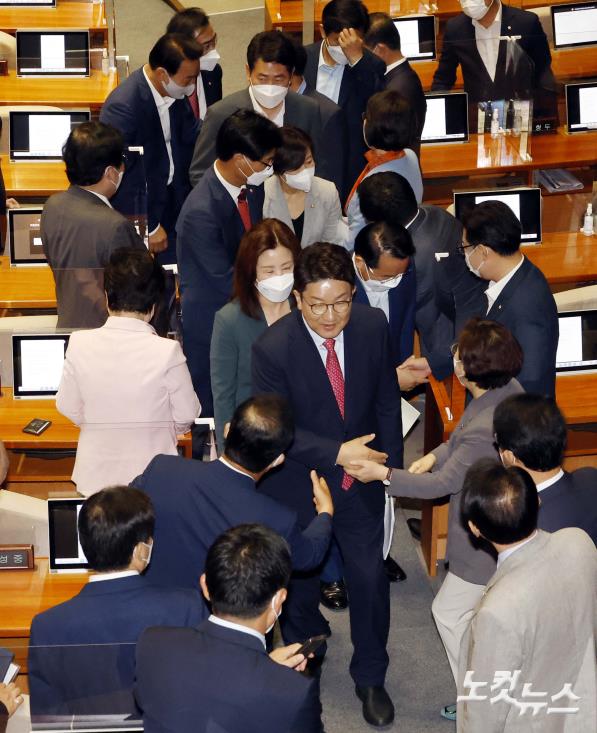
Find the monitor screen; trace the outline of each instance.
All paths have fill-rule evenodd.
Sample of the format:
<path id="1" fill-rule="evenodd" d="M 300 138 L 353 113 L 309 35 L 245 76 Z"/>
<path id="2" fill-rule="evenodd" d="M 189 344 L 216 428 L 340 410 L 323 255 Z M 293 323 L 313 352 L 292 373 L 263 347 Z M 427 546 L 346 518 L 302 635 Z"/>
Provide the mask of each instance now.
<path id="1" fill-rule="evenodd" d="M 420 16 L 411 16 L 395 18 L 393 20 L 394 24 L 398 31 L 400 36 L 401 53 L 410 60 L 431 60 L 436 58 L 435 27 L 435 16 L 431 15 L 422 15 Z"/>
<path id="2" fill-rule="evenodd" d="M 0 0 L 0 7 L 8 7 L 29 6 L 56 7 L 56 0 Z"/>
<path id="3" fill-rule="evenodd" d="M 569 133 L 582 132 L 593 130 L 597 130 L 597 82 L 586 82 L 588 83 L 570 84 L 566 85 L 566 103 L 567 125 Z"/>
<path id="4" fill-rule="evenodd" d="M 78 519 L 81 508 L 85 500 L 84 498 L 64 499 L 50 499 L 48 501 L 48 518 L 50 567 L 50 571 L 69 570 L 85 570 L 89 566 L 79 540 L 78 525 Z"/>
<path id="5" fill-rule="evenodd" d="M 42 245 L 40 226 L 41 215 L 43 210 L 42 206 L 14 209 L 7 210 L 8 224 L 8 237 L 10 265 L 48 265 Z"/>
<path id="6" fill-rule="evenodd" d="M 560 313 L 558 317 L 559 325 L 559 338 L 556 356 L 556 371 L 560 373 L 597 370 L 597 311 L 593 310 Z"/>
<path id="7" fill-rule="evenodd" d="M 540 243 L 542 235 L 542 206 L 541 191 L 539 187 L 532 188 L 496 189 L 481 191 L 454 191 L 454 198 L 455 216 L 461 221 L 465 214 L 478 204 L 488 200 L 497 200 L 502 202 L 510 208 L 521 223 L 522 232 L 521 239 L 522 244 Z"/>
<path id="8" fill-rule="evenodd" d="M 88 76 L 90 67 L 89 56 L 89 31 L 45 31 L 17 31 L 16 35 L 17 47 L 17 75 L 22 76 Z"/>
<path id="9" fill-rule="evenodd" d="M 14 379 L 14 398 L 54 398 L 58 390 L 62 375 L 65 355 L 69 339 L 69 334 L 55 334 L 12 334 L 13 375 Z"/>
<path id="10" fill-rule="evenodd" d="M 63 146 L 72 129 L 79 124 L 90 120 L 90 112 L 78 112 L 48 111 L 44 112 L 30 111 L 9 111 L 10 142 L 10 158 L 15 161 L 32 160 L 60 160 Z"/>
<path id="11" fill-rule="evenodd" d="M 597 3 L 593 2 L 586 3 L 573 3 L 551 6 L 554 42 L 554 48 L 562 48 L 597 44 Z"/>
<path id="12" fill-rule="evenodd" d="M 468 95 L 464 93 L 445 93 L 437 94 L 431 93 L 425 95 L 427 102 L 427 111 L 421 139 L 421 143 L 438 143 L 463 142 L 468 140 L 469 133 L 468 126 Z"/>

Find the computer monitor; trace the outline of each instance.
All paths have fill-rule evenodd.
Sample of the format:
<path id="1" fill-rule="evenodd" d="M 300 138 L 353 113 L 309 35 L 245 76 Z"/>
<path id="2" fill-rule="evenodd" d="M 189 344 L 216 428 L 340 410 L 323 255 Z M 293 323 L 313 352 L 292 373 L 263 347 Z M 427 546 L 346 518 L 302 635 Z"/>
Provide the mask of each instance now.
<path id="1" fill-rule="evenodd" d="M 394 18 L 393 22 L 399 33 L 401 41 L 401 53 L 410 60 L 431 60 L 436 59 L 435 16 L 431 15 L 421 15 L 419 16 L 410 16 Z"/>
<path id="2" fill-rule="evenodd" d="M 60 160 L 63 146 L 72 129 L 82 123 L 90 120 L 90 111 L 9 111 L 10 142 L 9 147 L 10 159 L 14 161 L 37 161 Z"/>
<path id="3" fill-rule="evenodd" d="M 49 498 L 48 503 L 49 559 L 50 572 L 69 571 L 85 571 L 89 566 L 79 540 L 78 525 L 78 519 L 81 508 L 85 500 L 84 498 Z"/>
<path id="4" fill-rule="evenodd" d="M 16 35 L 17 59 L 16 63 L 18 76 L 47 76 L 66 77 L 71 76 L 82 77 L 89 76 L 90 70 L 89 41 L 89 32 L 85 30 L 33 30 L 21 31 L 17 30 Z"/>
<path id="5" fill-rule="evenodd" d="M 7 210 L 8 228 L 8 238 L 9 258 L 11 266 L 48 266 L 42 244 L 40 228 L 41 215 L 43 210 L 43 206 L 33 206 Z"/>
<path id="6" fill-rule="evenodd" d="M 54 399 L 61 380 L 65 355 L 69 339 L 69 334 L 62 333 L 30 334 L 12 334 L 13 386 L 13 395 L 15 399 L 32 398 L 42 398 Z"/>
<path id="7" fill-rule="evenodd" d="M 559 338 L 556 356 L 556 372 L 560 374 L 583 373 L 597 371 L 597 310 L 588 310 L 580 311 L 563 312 L 558 315 L 559 327 Z"/>
<path id="8" fill-rule="evenodd" d="M 597 44 L 597 2 L 587 2 L 585 3 L 571 3 L 551 6 L 554 43 L 555 49 Z"/>
<path id="9" fill-rule="evenodd" d="M 522 230 L 521 244 L 532 244 L 541 242 L 542 234 L 542 204 L 541 191 L 539 187 L 521 187 L 508 189 L 493 189 L 481 191 L 453 191 L 455 215 L 461 221 L 465 214 L 478 204 L 490 200 L 501 201 L 509 207 L 520 221 Z"/>
<path id="10" fill-rule="evenodd" d="M 0 7 L 14 7 L 25 6 L 48 7 L 56 7 L 56 0 L 0 0 Z"/>
<path id="11" fill-rule="evenodd" d="M 422 133 L 421 144 L 467 142 L 469 137 L 468 114 L 468 95 L 464 91 L 454 93 L 433 93 L 425 94 L 427 102 L 427 109 L 424 127 Z"/>
<path id="12" fill-rule="evenodd" d="M 572 84 L 565 85 L 567 125 L 568 133 L 575 133 L 597 130 L 597 81 Z"/>

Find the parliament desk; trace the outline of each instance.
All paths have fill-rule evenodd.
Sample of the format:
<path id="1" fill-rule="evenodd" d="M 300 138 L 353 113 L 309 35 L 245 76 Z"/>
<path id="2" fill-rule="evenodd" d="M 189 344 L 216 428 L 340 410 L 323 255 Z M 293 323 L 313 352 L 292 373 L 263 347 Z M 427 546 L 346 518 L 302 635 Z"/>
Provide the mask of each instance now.
<path id="1" fill-rule="evenodd" d="M 107 36 L 107 26 L 103 4 L 97 4 L 90 2 L 66 2 L 58 1 L 56 8 L 30 7 L 6 7 L 0 8 L 0 29 L 8 33 L 13 33 L 18 29 L 64 29 L 68 28 L 79 29 L 87 29 L 94 33 L 100 33 Z"/>
<path id="2" fill-rule="evenodd" d="M 597 433 L 590 428 L 597 422 L 597 374 L 558 376 L 556 380 L 556 399 L 569 427 L 567 448 L 565 452 L 564 467 L 570 470 L 585 465 L 595 465 L 597 458 Z M 461 418 L 465 405 L 465 391 L 455 378 L 451 377 L 441 382 L 431 378 L 427 389 L 425 409 L 425 420 L 424 451 L 428 452 L 449 438 Z M 448 498 L 422 502 L 421 535 L 421 546 L 429 576 L 435 576 L 437 572 L 437 561 L 444 558 L 448 526 Z"/>
<path id="3" fill-rule="evenodd" d="M 5 105 L 49 105 L 65 108 L 79 108 L 88 109 L 98 114 L 108 94 L 118 85 L 117 73 L 113 70 L 107 75 L 103 75 L 101 70 L 92 70 L 90 77 L 74 78 L 19 78 L 13 70 L 7 77 L 1 77 L 0 104 Z"/>
<path id="4" fill-rule="evenodd" d="M 20 310 L 43 309 L 55 309 L 57 305 L 54 280 L 50 266 L 20 267 L 10 267 L 8 256 L 0 256 L 0 309 L 15 309 Z"/>
<path id="5" fill-rule="evenodd" d="M 47 162 L 11 162 L 8 156 L 0 156 L 0 166 L 2 170 L 7 196 L 25 200 L 33 198 L 46 197 L 58 192 L 66 190 L 69 185 L 65 171 L 65 167 L 63 161 Z"/>

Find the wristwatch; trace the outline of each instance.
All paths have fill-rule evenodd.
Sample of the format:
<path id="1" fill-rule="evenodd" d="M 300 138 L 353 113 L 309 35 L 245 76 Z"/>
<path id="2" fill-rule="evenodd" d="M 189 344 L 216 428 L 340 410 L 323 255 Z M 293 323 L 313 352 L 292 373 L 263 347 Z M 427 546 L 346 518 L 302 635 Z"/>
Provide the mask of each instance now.
<path id="1" fill-rule="evenodd" d="M 389 486 L 391 482 L 392 472 L 393 472 L 393 468 L 389 467 L 386 476 L 382 481 L 383 485 L 385 486 Z"/>

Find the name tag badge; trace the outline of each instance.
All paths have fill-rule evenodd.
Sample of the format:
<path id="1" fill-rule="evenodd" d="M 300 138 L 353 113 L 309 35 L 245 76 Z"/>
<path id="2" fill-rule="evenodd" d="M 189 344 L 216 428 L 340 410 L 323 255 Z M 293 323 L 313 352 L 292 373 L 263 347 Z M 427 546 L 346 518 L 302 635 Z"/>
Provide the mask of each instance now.
<path id="1" fill-rule="evenodd" d="M 435 255 L 436 261 L 439 262 L 440 262 L 441 259 L 449 257 L 449 252 L 436 252 Z"/>

